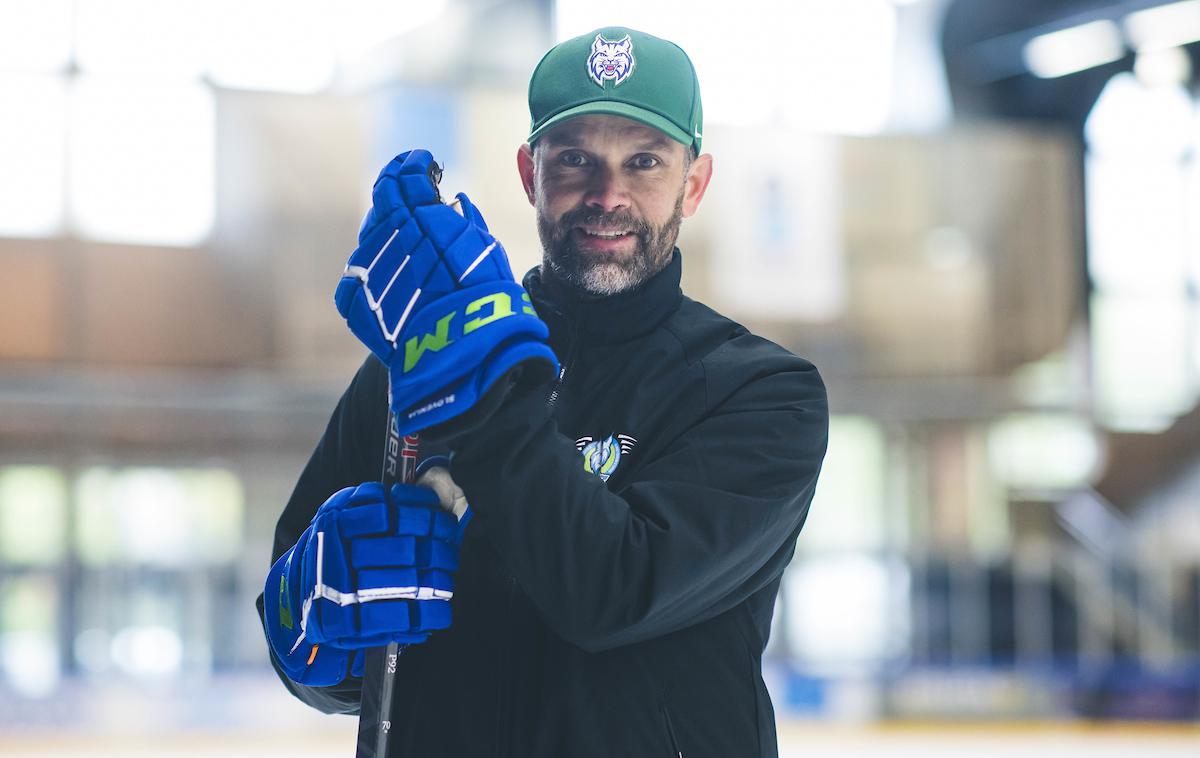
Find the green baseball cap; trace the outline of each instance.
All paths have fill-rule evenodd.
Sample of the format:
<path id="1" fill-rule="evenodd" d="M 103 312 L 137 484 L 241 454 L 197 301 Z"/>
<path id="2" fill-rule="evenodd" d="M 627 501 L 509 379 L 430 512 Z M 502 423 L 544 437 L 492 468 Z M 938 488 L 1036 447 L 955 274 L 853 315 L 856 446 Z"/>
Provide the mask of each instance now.
<path id="1" fill-rule="evenodd" d="M 700 152 L 702 125 L 702 109 L 698 79 L 689 57 L 678 45 L 642 32 L 622 27 L 606 27 L 558 44 L 544 55 L 531 76 L 528 96 L 531 119 L 530 144 L 552 127 L 569 119 L 586 114 L 606 114 L 626 117 L 662 131 L 673 139 Z"/>

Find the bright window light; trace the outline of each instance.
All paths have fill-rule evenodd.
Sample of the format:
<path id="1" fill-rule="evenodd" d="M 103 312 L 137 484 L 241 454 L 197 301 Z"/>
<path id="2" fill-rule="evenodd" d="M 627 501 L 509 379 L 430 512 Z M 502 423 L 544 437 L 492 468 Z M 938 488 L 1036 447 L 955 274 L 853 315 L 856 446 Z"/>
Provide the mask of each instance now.
<path id="1" fill-rule="evenodd" d="M 0 677 L 20 695 L 28 697 L 44 697 L 50 695 L 58 685 L 61 673 L 56 634 L 60 610 L 59 603 L 60 592 L 55 576 L 43 574 L 12 578 L 0 585 Z"/>
<path id="2" fill-rule="evenodd" d="M 1001 481 L 1012 487 L 1070 489 L 1081 487 L 1089 481 L 1099 463 L 1100 451 L 1090 424 L 1083 418 L 1067 415 L 1014 414 L 1003 418 L 993 424 L 988 435 L 988 449 L 991 465 Z"/>
<path id="3" fill-rule="evenodd" d="M 1085 123 L 1084 131 L 1089 153 L 1134 156 L 1142 158 L 1155 156 L 1178 160 L 1191 146 L 1196 134 L 1193 108 L 1190 96 L 1182 86 L 1146 87 L 1132 74 L 1122 73 L 1114 76 L 1103 89 Z"/>
<path id="4" fill-rule="evenodd" d="M 52 695 L 62 677 L 55 638 L 52 633 L 9 632 L 0 634 L 0 667 L 5 675 L 6 683 L 20 696 L 31 698 L 44 698 Z"/>
<path id="5" fill-rule="evenodd" d="M 445 12 L 448 0 L 423 0 L 419 3 L 398 3 L 393 0 L 357 0 L 353 3 L 330 3 L 328 7 L 328 24 L 333 33 L 333 41 L 340 59 L 351 63 L 368 56 L 372 50 L 381 44 L 431 22 Z"/>
<path id="6" fill-rule="evenodd" d="M 1130 73 L 1115 75 L 1103 90 L 1085 124 L 1088 266 L 1097 291 L 1091 302 L 1093 363 L 1098 417 L 1110 428 L 1135 431 L 1161 430 L 1195 401 L 1196 379 L 1187 349 L 1193 329 L 1186 287 L 1189 270 L 1188 160 L 1195 138 L 1195 117 L 1189 94 L 1180 86 L 1147 87 Z"/>
<path id="7" fill-rule="evenodd" d="M 1088 149 L 1086 164 L 1088 263 L 1093 280 L 1104 292 L 1151 297 L 1177 295 L 1182 292 L 1187 274 L 1187 193 L 1186 156 L 1191 147 L 1195 122 L 1190 98 L 1182 87 L 1146 87 L 1130 74 L 1116 75 L 1105 88 L 1084 125 Z"/>
<path id="8" fill-rule="evenodd" d="M 206 5 L 217 21 L 210 51 L 209 73 L 214 83 L 229 88 L 308 93 L 320 91 L 330 85 L 336 71 L 336 56 L 326 14 L 322 13 L 323 4 L 314 0 L 257 0 L 253 2 L 238 0 L 210 0 Z"/>
<path id="9" fill-rule="evenodd" d="M 77 489 L 79 526 L 77 533 L 79 555 L 85 564 L 95 566 L 124 562 L 141 562 L 170 566 L 184 565 L 189 559 L 191 546 L 186 494 L 177 477 L 168 469 L 135 468 L 116 470 L 98 467 L 86 470 L 80 476 Z"/>
<path id="10" fill-rule="evenodd" d="M 1124 56 L 1125 50 L 1120 30 L 1114 22 L 1107 20 L 1099 20 L 1074 27 L 1038 36 L 1030 40 L 1026 45 L 1023 52 L 1026 65 L 1034 75 L 1043 78 L 1056 78 L 1118 60 Z"/>
<path id="11" fill-rule="evenodd" d="M 63 218 L 67 110 L 66 85 L 61 77 L 0 73 L 0 111 L 5 115 L 0 120 L 0 209 L 0 236 L 47 236 L 61 230 Z"/>
<path id="12" fill-rule="evenodd" d="M 1147 86 L 1152 87 L 1185 85 L 1189 82 L 1192 72 L 1191 60 L 1184 48 L 1179 47 L 1166 48 L 1139 52 L 1134 63 L 1134 73 L 1138 80 Z"/>
<path id="13" fill-rule="evenodd" d="M 229 563 L 241 555 L 244 497 L 240 480 L 230 471 L 218 468 L 173 469 L 159 468 L 129 468 L 117 470 L 95 466 L 84 471 L 78 481 L 77 491 L 79 520 L 77 549 L 83 562 L 91 566 L 101 566 L 124 561 L 136 561 L 168 566 Z"/>
<path id="14" fill-rule="evenodd" d="M 204 72 L 206 48 L 210 40 L 207 7 L 197 0 L 175 0 L 165 3 L 160 0 L 78 0 L 77 61 L 85 73 L 125 73 L 139 76 L 197 78 Z"/>
<path id="15" fill-rule="evenodd" d="M 77 527 L 75 531 L 75 550 L 84 566 L 95 567 L 105 566 L 118 560 L 121 545 L 109 492 L 113 485 L 114 474 L 109 468 L 93 467 L 81 472 L 74 488 L 76 503 Z"/>
<path id="16" fill-rule="evenodd" d="M 868 665 L 894 658 L 906 644 L 910 622 L 907 611 L 909 586 L 907 572 L 867 556 L 848 554 L 799 560 L 785 574 L 783 589 L 789 621 L 787 631 L 790 648 L 799 660 L 815 667 Z"/>
<path id="17" fill-rule="evenodd" d="M 1190 352 L 1192 357 L 1191 368 L 1191 374 L 1194 379 L 1194 388 L 1197 394 L 1200 395 L 1200 329 L 1193 329 L 1191 335 Z M 1200 324 L 1200 303 L 1194 303 L 1192 310 L 1192 324 Z"/>
<path id="18" fill-rule="evenodd" d="M 0 564 L 51 566 L 57 564 L 65 552 L 66 488 L 62 473 L 53 467 L 43 466 L 12 466 L 0 469 Z"/>
<path id="19" fill-rule="evenodd" d="M 877 423 L 865 417 L 836 415 L 831 418 L 829 446 L 808 520 L 799 543 L 799 549 L 805 553 L 838 550 L 866 550 L 882 548 L 885 544 L 886 530 L 884 499 L 886 470 L 885 443 L 882 431 Z"/>
<path id="20" fill-rule="evenodd" d="M 867 134 L 881 131 L 889 115 L 896 16 L 895 6 L 885 0 L 752 0 L 707 5 L 701 13 L 691 0 L 671 0 L 649 3 L 639 0 L 615 0 L 602 4 L 572 0 L 558 0 L 556 7 L 556 36 L 559 41 L 611 24 L 613 19 L 622 19 L 622 23 L 680 44 L 692 59 L 701 82 L 706 122 L 749 124 L 780 122 L 811 130 L 851 134 Z"/>
<path id="21" fill-rule="evenodd" d="M 127 627 L 117 632 L 113 637 L 111 645 L 111 657 L 117 667 L 132 676 L 139 678 L 156 678 L 178 674 L 183 664 L 183 645 L 179 635 L 175 630 L 164 626 L 145 625 Z"/>
<path id="22" fill-rule="evenodd" d="M 1185 177 L 1182 166 L 1130 156 L 1123 158 L 1090 155 L 1086 162 L 1088 269 L 1097 287 L 1106 291 L 1153 296 L 1182 292 L 1186 282 L 1187 265 L 1185 241 Z"/>
<path id="23" fill-rule="evenodd" d="M 188 517 L 191 524 L 192 536 L 190 547 L 193 559 L 199 562 L 222 563 L 234 561 L 241 553 L 244 510 L 244 494 L 240 479 L 230 471 L 216 468 L 178 470 L 176 473 L 187 497 Z"/>
<path id="24" fill-rule="evenodd" d="M 83 76 L 75 85 L 71 153 L 69 206 L 72 220 L 83 236 L 108 241 L 187 246 L 202 242 L 212 229 L 215 211 L 215 121 L 212 91 L 200 84 L 167 84 Z"/>
<path id="25" fill-rule="evenodd" d="M 124 472 L 117 477 L 114 488 L 110 493 L 125 547 L 131 558 L 163 565 L 183 565 L 187 559 L 190 530 L 188 521 L 186 492 L 172 472 L 164 469 L 135 469 Z"/>
<path id="26" fill-rule="evenodd" d="M 1195 398 L 1186 346 L 1189 340 L 1188 319 L 1188 303 L 1183 295 L 1169 298 L 1122 297 L 1096 294 L 1091 303 L 1093 365 L 1097 415 L 1107 427 L 1125 431 L 1159 432 L 1171 424 L 1174 418 L 1192 407 Z"/>
<path id="27" fill-rule="evenodd" d="M 1125 28 L 1132 45 L 1139 51 L 1153 51 L 1183 45 L 1200 40 L 1200 0 L 1185 0 L 1131 13 L 1124 21 Z"/>
<path id="28" fill-rule="evenodd" d="M 73 24 L 71 0 L 0 0 L 0 70 L 54 73 L 65 69 L 71 60 L 71 39 Z"/>
<path id="29" fill-rule="evenodd" d="M 1187 185 L 1185 218 L 1187 225 L 1187 245 L 1190 282 L 1195 291 L 1200 291 L 1200 160 L 1193 158 L 1187 168 Z M 1192 150 L 1192 156 L 1200 156 L 1200 112 L 1198 110 L 1194 124 L 1195 141 Z M 1200 349 L 1198 349 L 1196 354 L 1197 364 L 1200 367 Z M 1200 348 L 1200 330 L 1197 329 L 1197 347 Z"/>

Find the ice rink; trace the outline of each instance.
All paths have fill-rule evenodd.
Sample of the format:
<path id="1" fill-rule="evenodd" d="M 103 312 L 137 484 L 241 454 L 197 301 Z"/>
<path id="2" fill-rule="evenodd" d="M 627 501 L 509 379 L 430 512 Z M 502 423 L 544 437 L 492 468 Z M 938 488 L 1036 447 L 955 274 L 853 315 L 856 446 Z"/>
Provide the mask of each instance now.
<path id="1" fill-rule="evenodd" d="M 616 699 L 645 698 L 646 710 L 691 698 L 675 758 L 698 758 L 702 724 L 735 731 L 726 702 L 761 715 L 763 701 L 703 673 L 716 664 L 757 687 L 734 654 L 762 664 L 784 758 L 1200 757 L 1200 0 L 607 0 L 242 0 L 0 0 L 0 758 L 353 756 L 357 719 L 319 714 L 288 695 L 274 673 L 259 608 L 301 597 L 390 604 L 358 618 L 347 648 L 410 632 L 407 591 L 374 595 L 348 541 L 355 576 L 332 580 L 333 536 L 299 592 L 267 571 L 339 487 L 379 475 L 386 403 L 338 402 L 370 352 L 343 316 L 346 284 L 388 280 L 363 315 L 376 353 L 391 353 L 395 411 L 454 398 L 411 380 L 421 355 L 441 354 L 451 386 L 478 387 L 506 341 L 451 362 L 468 332 L 505 314 L 459 320 L 485 299 L 425 321 L 430 295 L 489 260 L 542 284 L 576 269 L 601 275 L 624 249 L 630 273 L 679 276 L 680 292 L 632 283 L 606 306 L 583 286 L 531 288 L 523 315 L 542 315 L 562 372 L 491 397 L 470 437 L 432 429 L 418 460 L 450 447 L 489 451 L 460 457 L 484 538 L 463 544 L 452 644 L 506 665 L 417 677 L 488 695 L 497 686 L 493 713 L 464 709 L 467 735 L 529 734 L 567 717 L 540 693 L 511 708 L 503 696 L 538 681 L 589 717 Z M 394 156 L 417 148 L 437 157 L 443 199 L 466 192 L 498 244 L 412 265 L 399 226 L 368 256 L 363 214 L 401 224 L 377 178 Z M 640 118 L 603 134 L 672 126 L 657 139 L 587 144 L 588 124 L 538 140 L 607 98 Z M 567 71 L 587 93 L 549 109 L 531 82 L 552 45 L 583 39 Z M 711 624 L 742 637 L 622 678 L 625 663 L 677 632 L 685 643 Z M 655 74 L 646 33 L 687 51 L 679 87 Z M 547 399 L 524 423 L 498 409 L 537 390 Z M 746 330 L 798 356 L 763 364 Z M 701 328 L 682 295 L 738 324 Z M 620 88 L 593 64 L 628 55 Z M 826 394 L 783 388 L 817 368 Z M 630 739 L 629 720 L 577 720 Z M 563 149 L 534 160 L 531 139 Z M 486 648 L 464 643 L 477 618 Z M 275 651 L 300 649 L 275 627 Z M 766 380 L 770 399 L 746 400 Z"/>
<path id="2" fill-rule="evenodd" d="M 801 723 L 780 724 L 781 758 L 820 758 L 824 756 L 854 756 L 858 758 L 962 758 L 1191 758 L 1200 755 L 1200 726 L 1190 727 L 1155 725 L 996 724 L 982 725 L 956 724 L 882 725 L 862 728 Z M 61 758 L 84 756 L 99 758 L 209 758 L 329 758 L 353 755 L 354 729 L 348 722 L 336 728 L 269 734 L 183 734 L 154 738 L 134 739 L 110 737 L 40 738 L 27 740 L 0 738 L 0 754 L 13 758 Z"/>

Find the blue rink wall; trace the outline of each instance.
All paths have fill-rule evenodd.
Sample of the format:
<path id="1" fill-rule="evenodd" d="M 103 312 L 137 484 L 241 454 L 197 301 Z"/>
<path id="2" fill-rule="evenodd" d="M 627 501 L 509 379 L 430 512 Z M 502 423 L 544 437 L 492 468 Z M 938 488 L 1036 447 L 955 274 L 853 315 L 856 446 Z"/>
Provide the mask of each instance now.
<path id="1" fill-rule="evenodd" d="M 1133 660 L 1111 662 L 1103 666 L 1049 665 L 1038 667 L 936 666 L 899 669 L 869 677 L 837 677 L 809 674 L 786 663 L 768 664 L 764 672 L 779 717 L 821 720 L 911 720 L 917 722 L 944 719 L 968 721 L 1057 720 L 1097 723 L 1109 721 L 1194 723 L 1200 719 L 1200 659 L 1159 671 Z"/>

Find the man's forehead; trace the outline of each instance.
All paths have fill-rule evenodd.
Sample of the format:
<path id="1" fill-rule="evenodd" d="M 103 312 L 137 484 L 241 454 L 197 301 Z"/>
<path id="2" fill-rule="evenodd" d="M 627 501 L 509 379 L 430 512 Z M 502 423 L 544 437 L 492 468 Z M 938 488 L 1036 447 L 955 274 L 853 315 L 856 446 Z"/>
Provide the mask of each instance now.
<path id="1" fill-rule="evenodd" d="M 576 146 L 603 139 L 614 137 L 625 143 L 644 149 L 652 148 L 669 149 L 676 145 L 684 147 L 659 130 L 621 116 L 600 114 L 589 114 L 570 119 L 546 132 L 539 141 L 551 146 Z"/>

